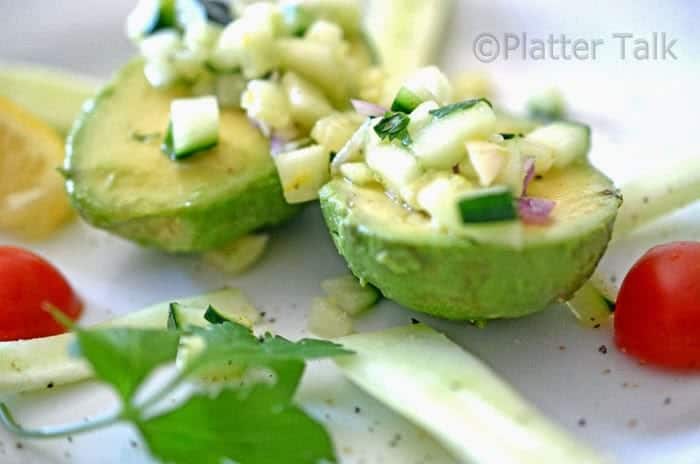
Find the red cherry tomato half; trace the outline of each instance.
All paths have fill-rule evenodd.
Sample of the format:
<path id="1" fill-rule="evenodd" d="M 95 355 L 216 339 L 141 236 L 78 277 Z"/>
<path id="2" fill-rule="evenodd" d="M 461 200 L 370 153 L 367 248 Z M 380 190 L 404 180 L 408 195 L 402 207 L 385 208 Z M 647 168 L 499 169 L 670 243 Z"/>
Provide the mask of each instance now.
<path id="1" fill-rule="evenodd" d="M 82 311 L 82 304 L 66 280 L 55 267 L 40 257 L 28 251 L 16 247 L 0 246 L 0 341 L 6 341 L 35 338 L 53 335 L 65 332 L 65 328 L 54 319 L 45 309 L 48 305 L 57 308 L 72 320 L 78 319 Z"/>
<path id="2" fill-rule="evenodd" d="M 700 369 L 700 242 L 678 242 L 656 247 L 647 252 L 632 268 L 624 280 L 618 297 L 615 314 L 615 337 L 617 346 L 623 351 L 643 362 L 659 366 L 680 369 Z"/>

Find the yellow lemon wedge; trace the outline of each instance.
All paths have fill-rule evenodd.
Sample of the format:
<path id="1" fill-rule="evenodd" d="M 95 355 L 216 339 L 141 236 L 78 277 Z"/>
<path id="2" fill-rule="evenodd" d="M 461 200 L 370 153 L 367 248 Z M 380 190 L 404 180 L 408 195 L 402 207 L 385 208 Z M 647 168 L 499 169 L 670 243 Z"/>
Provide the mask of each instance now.
<path id="1" fill-rule="evenodd" d="M 63 140 L 56 130 L 34 116 L 29 112 L 7 99 L 0 97 L 0 230 L 8 231 L 29 239 L 41 239 L 46 237 L 67 221 L 73 214 L 65 191 L 62 177 L 56 169 L 62 165 L 64 154 L 64 145 Z"/>

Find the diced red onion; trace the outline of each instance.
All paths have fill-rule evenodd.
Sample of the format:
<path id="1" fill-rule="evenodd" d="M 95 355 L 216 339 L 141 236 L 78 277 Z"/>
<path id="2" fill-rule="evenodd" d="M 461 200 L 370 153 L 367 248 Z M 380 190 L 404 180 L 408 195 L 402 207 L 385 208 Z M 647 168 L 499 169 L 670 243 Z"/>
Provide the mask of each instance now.
<path id="1" fill-rule="evenodd" d="M 544 224 L 549 222 L 552 210 L 556 207 L 556 202 L 547 199 L 530 197 L 523 197 L 518 200 L 518 209 L 520 217 L 525 224 Z"/>
<path id="2" fill-rule="evenodd" d="M 527 157 L 525 160 L 524 165 L 525 176 L 523 182 L 523 187 L 522 196 L 526 196 L 529 185 L 534 178 L 535 174 L 535 159 L 531 157 Z"/>
<path id="3" fill-rule="evenodd" d="M 270 150 L 272 155 L 276 155 L 283 152 L 287 142 L 286 140 L 276 135 L 272 134 L 270 138 Z"/>
<path id="4" fill-rule="evenodd" d="M 356 112 L 362 115 L 367 116 L 374 117 L 383 116 L 388 110 L 382 106 L 369 102 L 362 100 L 352 99 L 351 102 Z"/>

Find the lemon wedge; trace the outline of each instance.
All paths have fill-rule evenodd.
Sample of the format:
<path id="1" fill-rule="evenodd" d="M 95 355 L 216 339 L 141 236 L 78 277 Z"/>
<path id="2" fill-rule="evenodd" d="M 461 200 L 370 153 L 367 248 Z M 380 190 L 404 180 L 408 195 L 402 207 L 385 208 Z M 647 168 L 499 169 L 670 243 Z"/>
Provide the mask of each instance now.
<path id="1" fill-rule="evenodd" d="M 0 97 L 0 230 L 9 231 L 29 239 L 39 239 L 47 237 L 72 216 L 72 211 L 65 191 L 62 177 L 57 169 L 63 163 L 64 151 L 63 139 L 53 128 L 35 117 L 29 112 L 7 99 Z"/>

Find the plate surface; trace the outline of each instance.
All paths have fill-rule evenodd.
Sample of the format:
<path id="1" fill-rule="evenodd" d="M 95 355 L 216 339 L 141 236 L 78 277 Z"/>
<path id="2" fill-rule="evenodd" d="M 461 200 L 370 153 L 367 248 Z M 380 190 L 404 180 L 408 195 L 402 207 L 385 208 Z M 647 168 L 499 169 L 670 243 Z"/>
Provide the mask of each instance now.
<path id="1" fill-rule="evenodd" d="M 590 122 L 594 130 L 593 160 L 617 181 L 622 182 L 676 159 L 699 156 L 696 145 L 700 46 L 695 29 L 700 12 L 692 2 L 617 1 L 613 4 L 600 0 L 565 6 L 553 0 L 532 1 L 526 9 L 519 1 L 458 0 L 449 39 L 441 59 L 447 70 L 477 69 L 492 73 L 502 100 L 517 110 L 531 92 L 553 85 L 563 88 L 579 119 Z M 412 317 L 429 323 L 484 359 L 547 415 L 586 442 L 624 463 L 700 463 L 700 377 L 670 375 L 642 367 L 619 354 L 611 344 L 611 329 L 590 330 L 581 328 L 561 305 L 524 320 L 493 322 L 485 329 L 430 319 L 386 301 L 357 324 L 361 330 L 408 323 Z M 346 271 L 324 229 L 317 206 L 312 205 L 298 219 L 275 233 L 271 246 L 261 264 L 246 275 L 231 280 L 191 258 L 168 256 L 138 247 L 76 222 L 46 244 L 23 244 L 41 253 L 61 268 L 87 302 L 86 324 L 101 320 L 156 302 L 203 292 L 228 284 L 242 288 L 266 315 L 267 328 L 293 338 L 305 336 L 306 313 L 312 298 L 320 294 L 319 281 Z M 105 77 L 133 53 L 122 32 L 123 18 L 133 3 L 125 0 L 107 2 L 29 0 L 3 3 L 4 26 L 0 31 L 0 60 L 44 63 Z M 341 378 L 331 365 L 321 363 L 310 369 L 298 399 L 332 431 L 342 463 L 453 463 L 447 454 L 427 436 Z M 150 462 L 133 431 L 124 426 L 69 439 L 20 443 L 0 429 L 0 463 L 132 463 Z M 546 39 L 549 32 L 575 38 L 606 40 L 603 52 L 596 60 L 523 60 L 520 56 L 484 64 L 475 59 L 471 44 L 480 32 L 526 34 Z M 19 419 L 30 426 L 81 420 L 114 407 L 111 393 L 87 384 L 19 397 L 14 403 Z M 613 246 L 601 266 L 607 276 L 619 279 L 631 263 L 652 244 L 677 238 L 700 239 L 700 208 L 696 206 L 677 213 Z M 613 33 L 649 34 L 662 31 L 678 39 L 675 61 L 622 60 Z M 9 237 L 0 237 L 0 243 L 20 243 Z"/>

